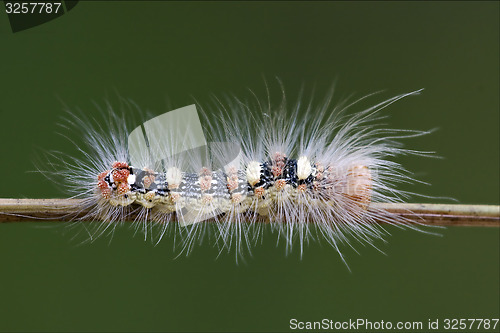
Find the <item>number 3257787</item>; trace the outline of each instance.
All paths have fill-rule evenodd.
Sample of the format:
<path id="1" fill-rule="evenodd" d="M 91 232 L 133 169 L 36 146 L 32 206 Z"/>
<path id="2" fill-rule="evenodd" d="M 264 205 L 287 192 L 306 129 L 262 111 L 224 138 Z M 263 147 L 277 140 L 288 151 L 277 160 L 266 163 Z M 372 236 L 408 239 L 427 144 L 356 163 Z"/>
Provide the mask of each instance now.
<path id="1" fill-rule="evenodd" d="M 49 14 L 54 13 L 58 13 L 61 7 L 62 2 L 5 2 L 6 10 L 6 14 L 33 14 L 37 13 L 40 14 L 44 13 Z"/>

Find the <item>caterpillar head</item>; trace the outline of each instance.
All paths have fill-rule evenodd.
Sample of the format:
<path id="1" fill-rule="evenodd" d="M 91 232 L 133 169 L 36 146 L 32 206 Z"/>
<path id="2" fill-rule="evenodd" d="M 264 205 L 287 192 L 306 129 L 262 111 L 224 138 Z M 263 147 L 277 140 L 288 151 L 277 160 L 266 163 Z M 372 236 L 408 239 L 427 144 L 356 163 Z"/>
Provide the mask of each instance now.
<path id="1" fill-rule="evenodd" d="M 112 206 L 127 206 L 134 202 L 133 194 L 131 191 L 131 186 L 135 181 L 135 176 L 132 172 L 132 167 L 129 166 L 127 162 L 119 162 L 117 161 L 112 164 L 111 170 L 107 170 L 99 174 L 97 178 L 97 182 L 98 194 L 100 195 L 100 199 L 110 203 Z"/>

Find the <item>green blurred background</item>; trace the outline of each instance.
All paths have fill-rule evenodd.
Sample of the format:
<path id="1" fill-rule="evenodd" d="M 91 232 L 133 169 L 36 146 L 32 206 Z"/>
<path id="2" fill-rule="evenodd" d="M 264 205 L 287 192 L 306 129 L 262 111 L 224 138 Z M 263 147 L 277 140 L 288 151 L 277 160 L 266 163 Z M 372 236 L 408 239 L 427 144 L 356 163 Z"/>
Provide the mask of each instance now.
<path id="1" fill-rule="evenodd" d="M 277 94 L 276 75 L 281 79 L 291 100 L 303 83 L 307 89 L 315 85 L 319 96 L 336 80 L 337 96 L 360 95 L 385 90 L 371 101 L 425 87 L 422 96 L 408 98 L 386 109 L 389 127 L 421 129 L 439 128 L 434 134 L 406 141 L 410 148 L 436 151 L 444 159 L 406 158 L 397 159 L 432 186 L 416 185 L 404 189 L 433 196 L 450 196 L 462 203 L 499 205 L 499 2 L 170 2 L 80 2 L 74 9 L 51 22 L 13 34 L 5 12 L 0 13 L 0 111 L 1 115 L 0 148 L 0 197 L 27 198 L 63 197 L 64 180 L 54 185 L 35 172 L 34 162 L 41 149 L 59 149 L 72 156 L 77 149 L 56 135 L 64 105 L 96 114 L 95 102 L 100 105 L 118 95 L 133 99 L 139 106 L 158 114 L 167 111 L 169 105 L 176 107 L 190 104 L 192 96 L 202 100 L 213 94 L 246 95 L 247 87 L 264 96 L 264 78 Z M 283 245 L 276 247 L 274 237 L 268 237 L 245 262 L 236 265 L 233 254 L 217 257 L 217 250 L 208 245 L 197 247 L 189 257 L 173 258 L 171 237 L 155 247 L 128 228 L 122 228 L 113 237 L 81 245 L 64 226 L 35 223 L 0 224 L 0 331 L 288 331 L 291 317 L 308 322 L 327 318 L 338 321 L 361 318 L 377 321 L 423 321 L 450 318 L 499 318 L 499 230 L 495 228 L 449 228 L 441 231 L 442 237 L 392 229 L 388 244 L 377 243 L 387 256 L 371 248 L 358 247 L 360 255 L 346 249 L 351 274 L 332 248 L 311 243 L 302 259 L 297 251 L 286 257 Z M 452 202 L 448 200 L 416 198 L 412 201 Z"/>

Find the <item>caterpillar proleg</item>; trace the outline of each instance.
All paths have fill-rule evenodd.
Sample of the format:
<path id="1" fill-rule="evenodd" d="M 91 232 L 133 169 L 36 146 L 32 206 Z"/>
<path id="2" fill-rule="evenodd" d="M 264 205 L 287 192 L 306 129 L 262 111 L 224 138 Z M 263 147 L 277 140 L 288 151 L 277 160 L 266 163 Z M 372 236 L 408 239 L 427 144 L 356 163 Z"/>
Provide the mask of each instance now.
<path id="1" fill-rule="evenodd" d="M 197 242 L 210 241 L 227 250 L 233 249 L 238 255 L 250 250 L 261 240 L 263 228 L 270 228 L 290 251 L 297 245 L 301 252 L 310 240 L 325 240 L 342 256 L 342 246 L 354 247 L 356 242 L 377 246 L 374 242 L 387 234 L 384 224 L 420 230 L 415 223 L 397 215 L 369 206 L 375 202 L 403 202 L 410 193 L 398 189 L 396 184 L 416 181 L 404 167 L 392 159 L 397 155 L 413 154 L 426 156 L 432 153 L 405 149 L 399 140 L 429 133 L 424 131 L 388 129 L 379 124 L 382 110 L 405 97 L 419 94 L 421 90 L 395 96 L 355 113 L 350 112 L 371 94 L 355 100 L 333 103 L 333 90 L 319 103 L 299 99 L 291 106 L 283 93 L 278 103 L 272 103 L 270 98 L 260 99 L 253 94 L 247 101 L 230 96 L 224 99 L 214 98 L 210 105 L 191 105 L 151 119 L 138 126 L 130 127 L 126 120 L 132 118 L 130 110 L 119 112 L 108 104 L 102 119 L 90 119 L 84 116 L 71 116 L 70 128 L 82 130 L 86 147 L 78 147 L 84 158 L 68 158 L 53 153 L 62 163 L 52 163 L 61 166 L 55 174 L 66 183 L 74 198 L 84 198 L 82 210 L 88 211 L 86 218 L 97 222 L 91 225 L 79 221 L 92 240 L 131 219 L 135 227 L 155 242 L 159 242 L 167 232 L 175 232 L 176 247 L 187 254 Z"/>

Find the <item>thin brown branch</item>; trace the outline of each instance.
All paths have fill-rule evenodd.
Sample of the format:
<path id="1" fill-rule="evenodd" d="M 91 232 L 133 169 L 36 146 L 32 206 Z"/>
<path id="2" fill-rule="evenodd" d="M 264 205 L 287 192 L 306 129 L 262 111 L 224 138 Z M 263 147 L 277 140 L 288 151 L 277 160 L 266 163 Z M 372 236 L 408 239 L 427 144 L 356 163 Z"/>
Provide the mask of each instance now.
<path id="1" fill-rule="evenodd" d="M 500 227 L 500 206 L 494 205 L 458 205 L 436 204 L 416 204 L 386 203 L 371 203 L 369 209 L 394 213 L 419 223 L 444 226 L 479 226 Z M 81 211 L 81 200 L 77 199 L 0 199 L 0 222 L 33 222 L 68 221 L 85 215 L 86 211 Z"/>
<path id="2" fill-rule="evenodd" d="M 376 209 L 381 209 L 389 212 L 394 213 L 417 222 L 430 225 L 449 226 L 477 226 L 500 227 L 500 206 L 496 205 L 467 205 L 445 204 L 400 203 L 372 203 L 369 208 Z"/>

